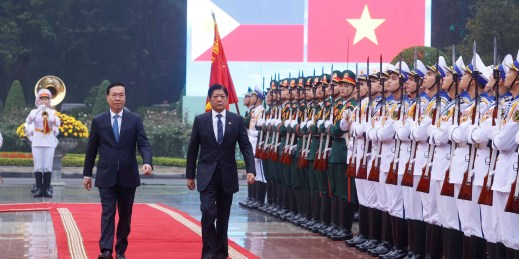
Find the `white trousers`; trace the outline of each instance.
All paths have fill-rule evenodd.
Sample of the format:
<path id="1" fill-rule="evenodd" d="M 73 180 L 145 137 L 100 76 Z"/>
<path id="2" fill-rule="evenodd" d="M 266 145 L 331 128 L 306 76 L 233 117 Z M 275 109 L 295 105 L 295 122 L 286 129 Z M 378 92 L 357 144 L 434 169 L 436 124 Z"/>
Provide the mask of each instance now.
<path id="1" fill-rule="evenodd" d="M 465 200 L 457 198 L 459 194 L 461 186 L 460 184 L 454 184 L 454 197 L 455 197 L 459 215 L 459 219 L 461 226 L 461 230 L 463 231 L 464 235 L 468 237 L 472 236 L 483 237 L 482 233 L 481 222 L 481 213 L 479 204 L 477 203 L 481 189 L 481 186 L 477 186 L 473 185 L 472 192 L 472 200 L 470 201 Z"/>
<path id="2" fill-rule="evenodd" d="M 413 220 L 423 220 L 423 214 L 422 205 L 420 197 L 420 192 L 415 191 L 420 178 L 421 177 L 417 175 L 413 177 L 413 187 L 401 186 L 402 190 L 403 200 L 403 204 L 405 211 L 405 218 Z"/>
<path id="3" fill-rule="evenodd" d="M 255 158 L 255 165 L 256 175 L 255 180 L 258 181 L 266 183 L 267 182 L 265 176 L 264 176 L 262 160 L 260 159 Z"/>
<path id="4" fill-rule="evenodd" d="M 499 233 L 500 225 L 497 211 L 494 209 L 496 196 L 494 193 L 493 198 L 493 204 L 494 206 L 480 205 L 481 213 L 482 230 L 485 238 L 488 242 L 495 243 L 502 242 Z"/>
<path id="5" fill-rule="evenodd" d="M 54 147 L 32 147 L 32 151 L 34 167 L 34 172 L 52 172 L 53 164 L 53 160 L 55 149 Z"/>
<path id="6" fill-rule="evenodd" d="M 366 180 L 363 180 L 355 178 L 355 186 L 356 188 L 358 201 L 360 205 L 364 206 L 368 206 L 367 200 L 366 196 L 367 197 L 365 189 L 365 184 Z"/>
<path id="7" fill-rule="evenodd" d="M 440 216 L 441 223 L 442 227 L 460 230 L 460 225 L 458 215 L 458 210 L 456 204 L 456 200 L 454 197 L 446 196 L 441 195 L 441 190 L 444 180 L 431 180 L 431 189 L 433 184 L 435 185 L 436 189 L 438 211 Z"/>
<path id="8" fill-rule="evenodd" d="M 435 185 L 435 180 L 431 180 L 429 193 L 425 193 L 419 192 L 423 210 L 423 220 L 428 223 L 437 225 L 442 226 L 440 215 L 438 210 L 437 197 L 437 193 Z"/>
<path id="9" fill-rule="evenodd" d="M 388 191 L 387 186 L 385 183 L 385 181 L 387 177 L 388 172 L 383 172 L 381 171 L 379 175 L 379 181 L 378 183 L 374 182 L 375 190 L 377 198 L 377 208 L 383 211 L 388 212 L 389 212 L 388 196 L 387 189 Z"/>
<path id="10" fill-rule="evenodd" d="M 390 215 L 400 218 L 404 218 L 404 202 L 402 188 L 404 187 L 400 185 L 401 181 L 403 175 L 398 175 L 397 185 L 386 184 L 387 196 L 388 211 Z M 407 218 L 407 210 L 405 213 L 405 218 Z"/>
<path id="11" fill-rule="evenodd" d="M 379 207 L 376 190 L 378 183 L 377 182 L 373 182 L 366 179 L 367 180 L 361 180 L 364 181 L 364 184 L 366 196 L 367 206 L 371 208 L 380 209 Z"/>
<path id="12" fill-rule="evenodd" d="M 496 210 L 498 214 L 499 228 L 502 243 L 507 247 L 517 250 L 519 250 L 519 214 L 505 212 L 505 208 L 509 193 L 505 192 L 494 191 L 494 199 L 492 208 Z"/>

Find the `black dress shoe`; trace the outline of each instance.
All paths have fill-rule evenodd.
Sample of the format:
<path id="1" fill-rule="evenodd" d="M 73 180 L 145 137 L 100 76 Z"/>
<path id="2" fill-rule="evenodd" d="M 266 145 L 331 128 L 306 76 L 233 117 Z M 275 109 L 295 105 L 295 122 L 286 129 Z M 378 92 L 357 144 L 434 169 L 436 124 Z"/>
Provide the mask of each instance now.
<path id="1" fill-rule="evenodd" d="M 110 251 L 103 251 L 98 257 L 98 259 L 113 259 L 112 254 Z"/>
<path id="2" fill-rule="evenodd" d="M 116 259 L 126 259 L 126 258 L 124 254 L 117 254 L 117 255 Z"/>
<path id="3" fill-rule="evenodd" d="M 392 247 L 388 242 L 384 241 L 379 245 L 379 246 L 373 249 L 368 250 L 368 253 L 373 256 L 376 257 L 386 254 L 392 251 Z"/>

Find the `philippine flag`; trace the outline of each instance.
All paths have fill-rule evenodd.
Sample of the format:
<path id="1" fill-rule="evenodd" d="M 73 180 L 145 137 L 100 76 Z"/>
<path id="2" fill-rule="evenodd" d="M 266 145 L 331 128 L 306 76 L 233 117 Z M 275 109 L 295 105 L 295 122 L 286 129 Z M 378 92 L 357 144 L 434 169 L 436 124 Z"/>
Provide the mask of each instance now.
<path id="1" fill-rule="evenodd" d="M 249 0 L 189 0 L 188 17 L 197 17 L 191 20 L 191 26 L 189 30 L 191 34 L 191 44 L 190 55 L 192 61 L 210 61 L 212 49 L 212 28 L 211 11 L 214 11 L 219 28 L 222 41 L 226 51 L 226 57 L 228 61 L 277 62 L 302 62 L 304 55 L 304 47 L 305 1 L 297 0 L 263 0 L 259 1 Z"/>

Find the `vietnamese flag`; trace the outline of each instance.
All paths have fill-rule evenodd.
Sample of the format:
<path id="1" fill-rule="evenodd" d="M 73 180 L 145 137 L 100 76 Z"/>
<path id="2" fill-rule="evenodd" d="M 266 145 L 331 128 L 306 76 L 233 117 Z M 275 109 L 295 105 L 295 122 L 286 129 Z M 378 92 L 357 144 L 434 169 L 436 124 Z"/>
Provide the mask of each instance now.
<path id="1" fill-rule="evenodd" d="M 404 0 L 396 1 L 362 0 L 349 1 L 341 0 L 308 0 L 308 40 L 307 57 L 309 62 L 347 62 L 364 61 L 369 55 L 376 56 L 383 54 L 383 62 L 390 62 L 403 48 L 425 45 L 426 0 Z M 349 61 L 348 58 L 348 47 L 349 49 Z"/>
<path id="2" fill-rule="evenodd" d="M 238 103 L 238 99 L 236 93 L 232 79 L 228 66 L 220 36 L 218 31 L 218 27 L 213 13 L 214 27 L 214 41 L 212 51 L 211 65 L 210 80 L 209 87 L 214 84 L 219 84 L 227 88 L 228 94 L 229 94 L 228 98 L 229 104 Z M 210 111 L 211 107 L 208 96 L 206 103 L 206 112 Z"/>

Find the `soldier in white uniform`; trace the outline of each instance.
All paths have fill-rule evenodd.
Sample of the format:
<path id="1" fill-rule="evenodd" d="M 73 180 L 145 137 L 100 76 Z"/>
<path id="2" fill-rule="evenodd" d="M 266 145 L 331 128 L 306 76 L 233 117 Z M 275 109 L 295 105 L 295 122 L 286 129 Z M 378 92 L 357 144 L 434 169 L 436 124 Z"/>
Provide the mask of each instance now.
<path id="1" fill-rule="evenodd" d="M 509 53 L 502 62 L 504 63 L 498 66 L 499 78 L 490 77 L 485 90 L 491 94 L 495 91 L 499 91 L 499 100 L 496 100 L 496 95 L 494 95 L 487 109 L 483 114 L 478 125 L 469 125 L 466 131 L 468 134 L 468 143 L 479 145 L 477 153 L 477 159 L 475 160 L 474 173 L 477 177 L 474 179 L 473 186 L 477 195 L 471 198 L 477 201 L 483 188 L 491 187 L 495 163 L 497 156 L 497 150 L 490 150 L 491 145 L 492 129 L 495 125 L 499 126 L 506 107 L 511 98 L 510 90 L 503 85 L 508 68 L 507 64 L 514 62 L 512 57 Z M 483 235 L 486 240 L 486 248 L 490 259 L 499 258 L 504 258 L 504 246 L 501 242 L 499 231 L 499 223 L 497 213 L 490 204 L 480 204 L 481 215 L 480 224 L 482 229 Z M 487 184 L 483 186 L 484 177 L 488 175 Z M 493 89 L 497 80 L 499 80 L 497 89 Z M 496 108 L 496 101 L 498 101 L 498 111 L 494 112 Z M 492 167 L 492 170 L 489 169 L 489 163 Z"/>
<path id="2" fill-rule="evenodd" d="M 34 165 L 34 169 L 37 189 L 33 197 L 52 197 L 52 193 L 50 189 L 51 176 L 53 165 L 54 152 L 58 142 L 57 136 L 59 133 L 59 127 L 61 123 L 56 111 L 51 108 L 50 100 L 52 96 L 51 92 L 45 88 L 38 91 L 35 103 L 37 109 L 32 110 L 26 120 L 26 122 L 32 130 L 28 133 L 32 143 L 32 150 Z"/>
<path id="3" fill-rule="evenodd" d="M 402 190 L 403 202 L 407 223 L 408 251 L 408 258 L 415 256 L 420 258 L 425 256 L 425 224 L 423 220 L 422 206 L 421 202 L 420 195 L 416 190 L 420 175 L 414 175 L 413 164 L 422 167 L 424 163 L 416 164 L 416 155 L 411 159 L 411 153 L 416 154 L 416 151 L 418 143 L 410 140 L 410 132 L 427 106 L 427 95 L 421 91 L 423 78 L 427 72 L 426 68 L 420 60 L 416 60 L 416 68 L 412 71 L 407 72 L 409 79 L 405 82 L 406 100 L 406 104 L 405 117 L 394 123 L 394 128 L 396 133 L 395 137 L 401 141 L 398 169 L 398 174 L 401 175 L 408 172 L 411 176 L 413 181 L 412 186 L 401 186 Z M 417 92 L 421 94 L 417 98 Z M 397 183 L 400 184 L 401 180 Z"/>
<path id="4" fill-rule="evenodd" d="M 256 125 L 259 120 L 264 118 L 264 109 L 263 105 L 264 95 L 257 85 L 254 90 L 250 94 L 250 103 L 254 106 L 250 111 L 250 122 L 248 130 L 248 136 L 252 146 L 255 155 L 259 133 Z M 257 204 L 255 207 L 263 206 L 265 202 L 266 188 L 266 184 L 267 182 L 263 172 L 262 159 L 255 158 L 256 177 L 255 178 L 256 180 L 254 184 L 255 191 L 254 191 Z"/>
<path id="5" fill-rule="evenodd" d="M 517 145 L 513 140 L 519 129 L 519 99 L 517 98 L 519 95 L 519 54 L 515 61 L 511 64 L 509 64 L 510 68 L 505 79 L 505 86 L 510 89 L 512 96 L 512 101 L 506 107 L 504 118 L 500 130 L 493 129 L 498 132 L 493 135 L 493 148 L 500 151 L 496 166 L 496 170 L 492 189 L 494 193 L 493 207 L 497 212 L 502 243 L 507 247 L 507 257 L 513 258 L 514 254 L 519 250 L 519 215 L 514 213 L 506 212 L 504 210 L 508 197 L 510 193 L 512 184 L 515 184 L 517 169 L 518 156 L 516 151 Z"/>
<path id="6" fill-rule="evenodd" d="M 438 72 L 435 65 L 431 66 L 427 66 L 427 71 L 424 77 L 423 86 L 429 100 L 424 111 L 419 118 L 419 122 L 411 125 L 411 139 L 418 142 L 417 150 L 414 169 L 414 175 L 422 175 L 422 169 L 429 165 L 427 160 L 434 154 L 429 154 L 429 146 L 427 142 L 429 138 L 430 129 L 432 128 L 432 123 L 434 116 L 433 112 L 437 105 L 437 98 L 438 88 L 435 82 L 437 73 L 443 78 L 446 74 L 447 70 L 445 60 L 441 57 L 438 67 Z M 426 224 L 426 255 L 432 257 L 440 256 L 441 251 L 439 251 L 441 239 L 441 219 L 438 211 L 436 190 L 431 180 L 431 185 L 429 193 L 420 193 L 420 198 L 422 203 L 423 213 L 423 219 Z M 447 105 L 448 97 L 445 92 L 440 91 L 439 95 L 440 99 L 438 114 Z M 441 79 L 439 83 L 441 84 Z"/>

